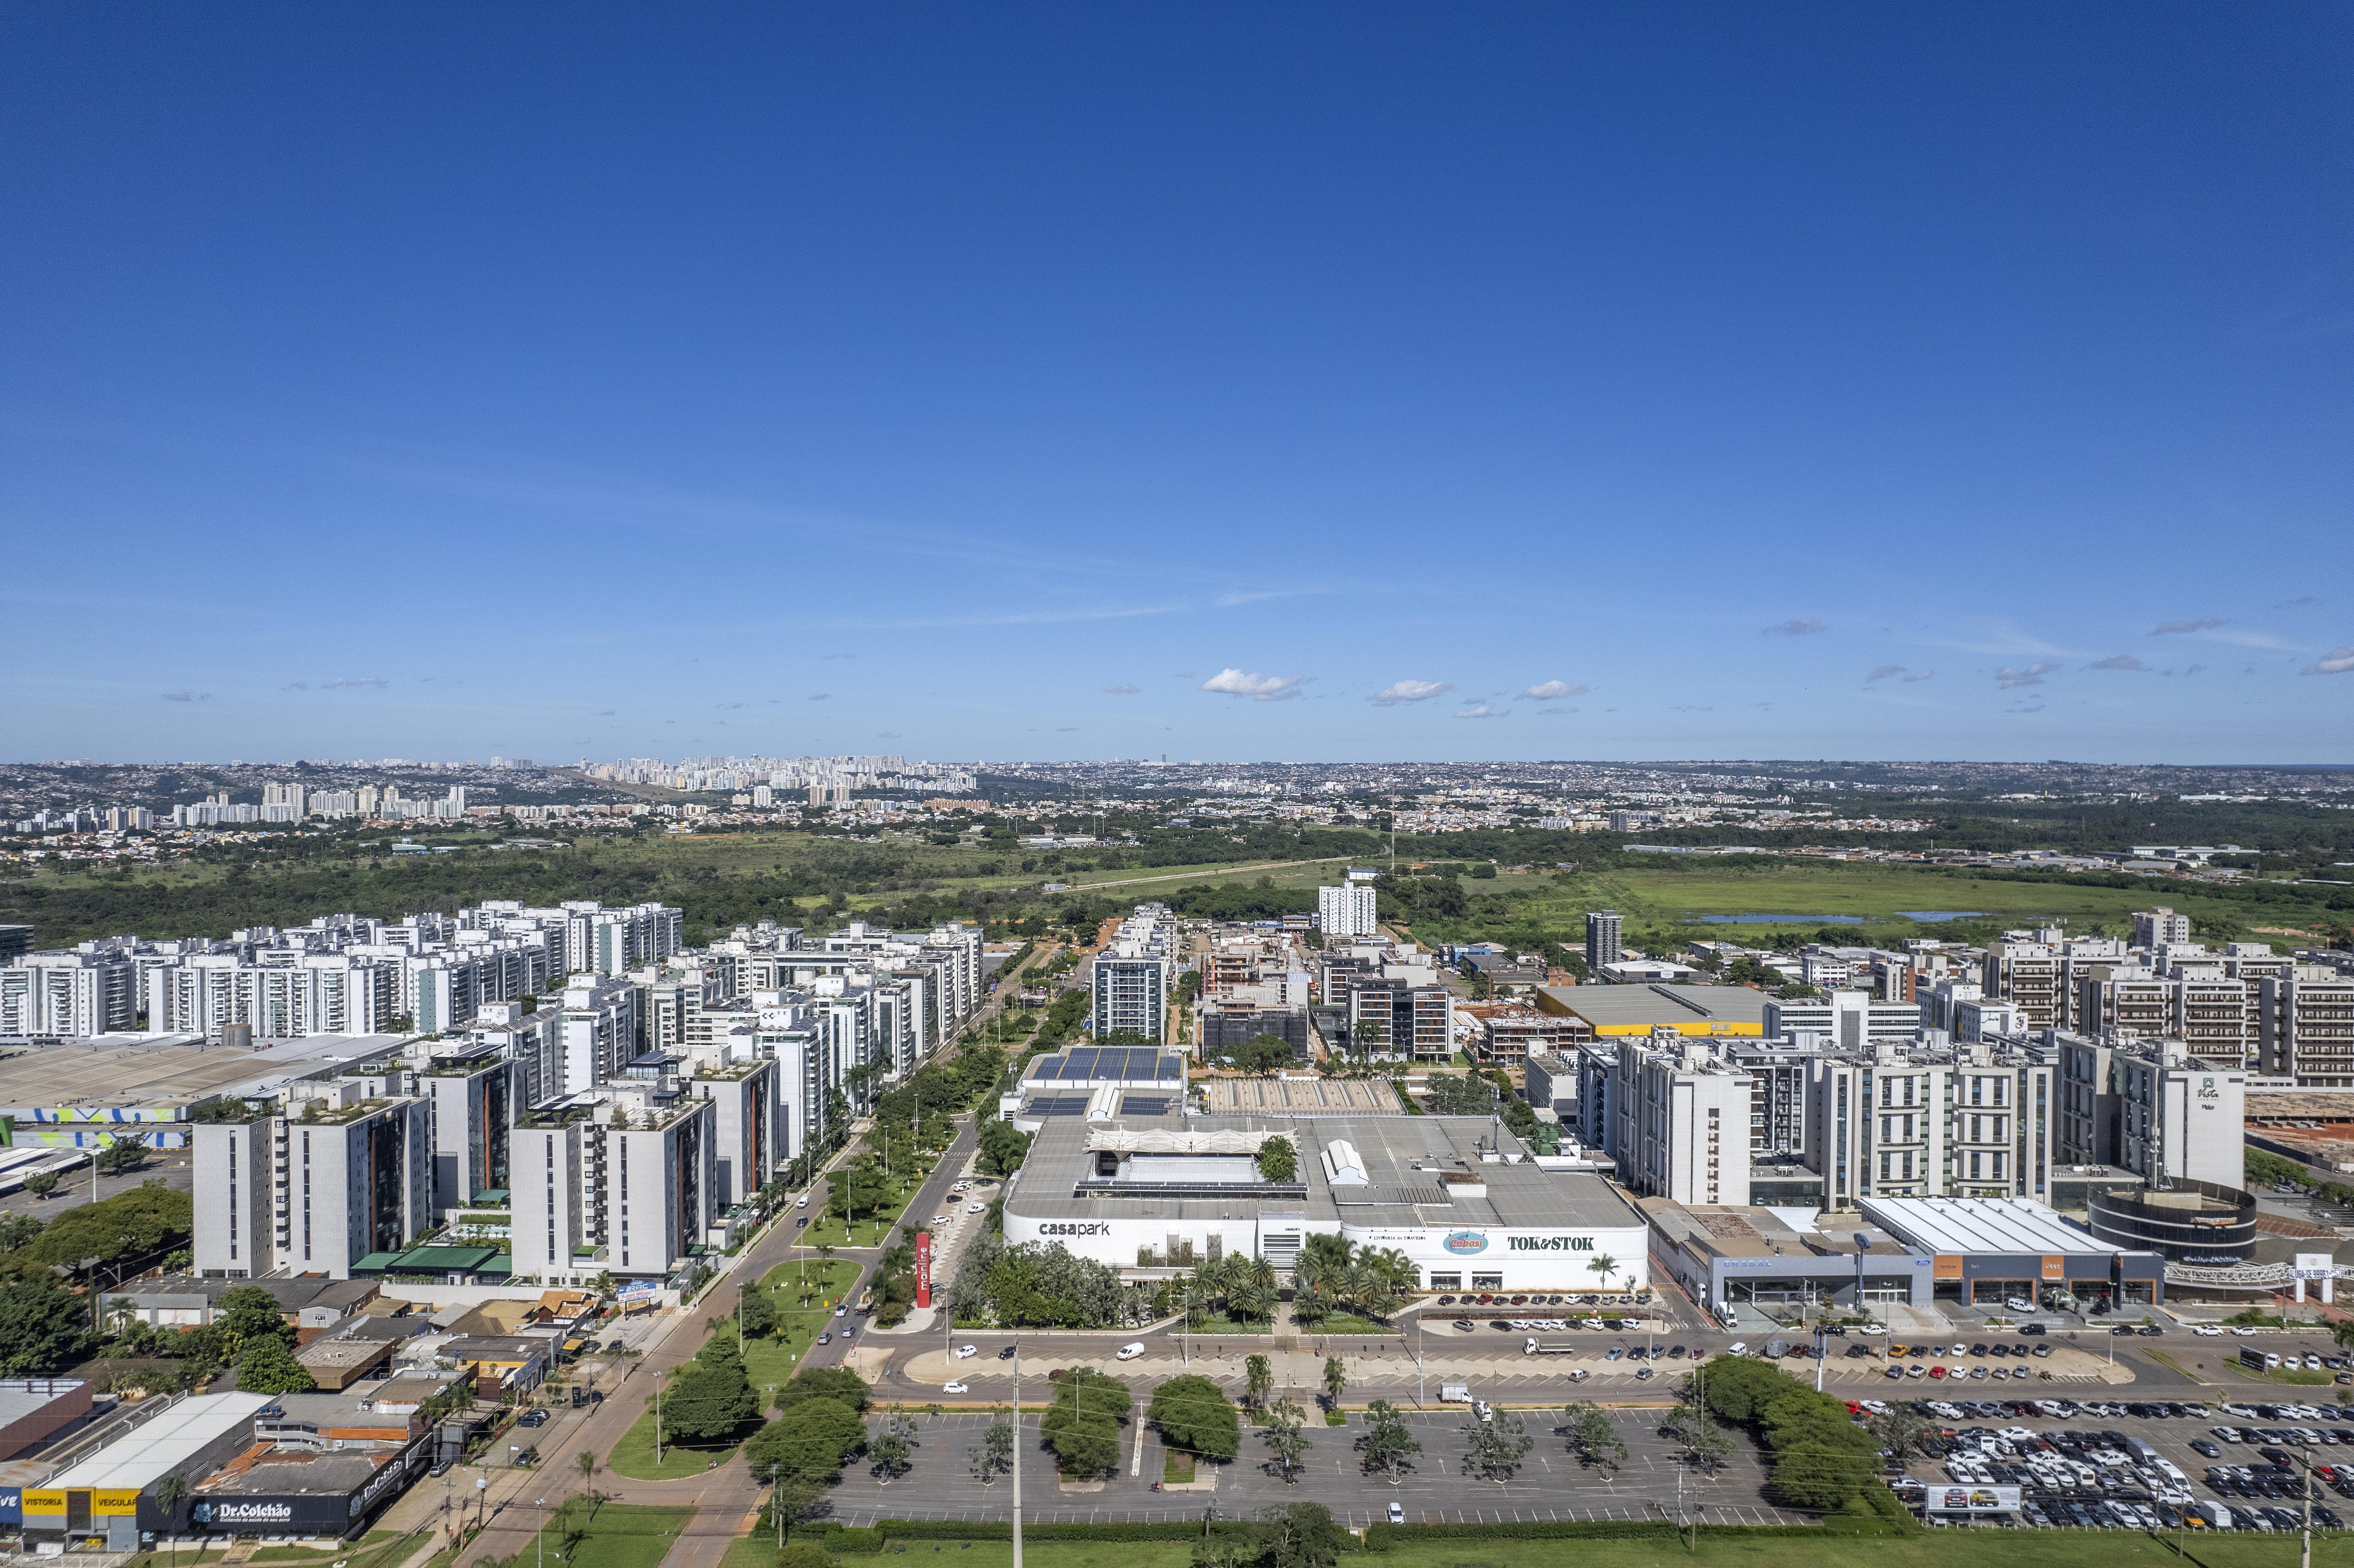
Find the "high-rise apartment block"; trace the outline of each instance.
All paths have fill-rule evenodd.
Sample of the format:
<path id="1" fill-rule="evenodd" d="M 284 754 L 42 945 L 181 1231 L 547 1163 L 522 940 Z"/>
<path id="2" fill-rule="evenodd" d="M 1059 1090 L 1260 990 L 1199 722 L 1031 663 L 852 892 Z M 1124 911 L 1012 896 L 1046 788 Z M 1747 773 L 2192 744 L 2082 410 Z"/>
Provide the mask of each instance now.
<path id="1" fill-rule="evenodd" d="M 1585 957 L 1589 977 L 1598 977 L 1603 966 L 1618 964 L 1623 957 L 1621 936 L 1621 916 L 1613 909 L 1587 913 L 1585 916 Z"/>
<path id="2" fill-rule="evenodd" d="M 1327 938 L 1369 938 L 1377 935 L 1377 891 L 1367 883 L 1350 879 L 1342 885 L 1318 888 L 1318 928 Z"/>

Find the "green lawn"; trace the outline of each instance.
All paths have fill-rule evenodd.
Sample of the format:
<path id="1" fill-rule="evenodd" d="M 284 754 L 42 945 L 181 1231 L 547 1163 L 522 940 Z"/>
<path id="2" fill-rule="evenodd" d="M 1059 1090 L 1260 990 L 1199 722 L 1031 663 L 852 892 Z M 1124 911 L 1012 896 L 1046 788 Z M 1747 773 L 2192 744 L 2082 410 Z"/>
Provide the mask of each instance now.
<path id="1" fill-rule="evenodd" d="M 822 1244 L 842 1246 L 880 1246 L 920 1192 L 922 1183 L 937 1163 L 937 1156 L 925 1156 L 921 1170 L 903 1183 L 900 1192 L 890 1199 L 884 1209 L 874 1215 L 861 1214 L 853 1229 L 846 1229 L 842 1218 L 829 1211 L 819 1214 L 797 1238 L 797 1244 L 812 1247 Z"/>
<path id="2" fill-rule="evenodd" d="M 548 1515 L 544 1545 L 552 1554 L 565 1540 L 567 1530 L 578 1531 L 566 1556 L 565 1568 L 657 1568 L 695 1511 L 693 1508 L 607 1503 L 598 1506 L 591 1514 L 582 1499 L 574 1497 Z M 528 1547 L 503 1563 L 499 1568 L 535 1568 L 539 1561 L 537 1547 Z"/>
<path id="3" fill-rule="evenodd" d="M 1192 1483 L 1196 1478 L 1196 1459 L 1194 1456 L 1175 1450 L 1164 1450 L 1163 1483 Z"/>
<path id="4" fill-rule="evenodd" d="M 648 1379 L 643 1393 L 646 1408 L 610 1454 L 607 1463 L 625 1478 L 646 1480 L 678 1478 L 705 1471 L 711 1459 L 733 1454 L 737 1443 L 696 1446 L 664 1445 L 661 1464 L 655 1464 L 654 1421 L 652 1384 Z M 781 1312 L 778 1337 L 748 1339 L 744 1346 L 746 1373 L 765 1412 L 775 1387 L 790 1380 L 811 1344 L 833 1322 L 830 1311 L 789 1309 Z M 848 1260 L 807 1259 L 806 1264 L 780 1264 L 759 1285 L 778 1292 L 783 1300 L 798 1300 L 804 1282 L 818 1296 L 839 1294 L 857 1277 L 858 1265 Z M 723 1317 L 713 1333 L 734 1334 L 733 1324 Z"/>
<path id="5" fill-rule="evenodd" d="M 314 1563 L 345 1561 L 349 1568 L 390 1568 L 404 1562 L 426 1542 L 426 1536 L 378 1528 L 371 1530 L 356 1542 L 332 1542 L 323 1548 L 270 1547 L 255 1551 L 248 1561 L 263 1563 Z M 228 1549 L 227 1542 L 217 1547 L 143 1553 L 127 1559 L 122 1568 L 198 1568 L 202 1563 L 217 1563 Z"/>
<path id="6" fill-rule="evenodd" d="M 841 1293 L 858 1277 L 860 1264 L 845 1259 L 826 1260 L 811 1254 L 779 1264 L 760 1283 L 761 1287 L 779 1294 L 779 1307 L 790 1310 L 801 1305 L 806 1295 L 811 1302 Z"/>
<path id="7" fill-rule="evenodd" d="M 2251 906 L 2205 895 L 2196 884 L 2115 888 L 2065 882 L 2010 882 L 1872 863 L 1767 862 L 1752 871 L 1712 860 L 1673 871 L 1626 866 L 1599 873 L 1462 880 L 1473 907 L 1460 919 L 1426 918 L 1413 923 L 1414 935 L 1428 943 L 1459 940 L 1505 929 L 1541 927 L 1574 940 L 1588 909 L 1610 906 L 1622 912 L 1629 935 L 1711 934 L 1751 945 L 1768 946 L 1784 931 L 1812 937 L 1819 923 L 1807 916 L 1853 915 L 1869 923 L 1853 940 L 1884 943 L 1914 934 L 1979 938 L 2000 928 L 2046 919 L 2064 920 L 2072 934 L 2122 934 L 2129 928 L 2128 914 L 2158 897 L 2190 915 L 2202 932 L 2237 932 Z M 1702 915 L 1787 915 L 1790 922 L 1711 926 L 1683 931 L 1684 923 Z M 1982 912 L 1982 920 L 1920 924 L 1898 916 L 1901 910 Z"/>

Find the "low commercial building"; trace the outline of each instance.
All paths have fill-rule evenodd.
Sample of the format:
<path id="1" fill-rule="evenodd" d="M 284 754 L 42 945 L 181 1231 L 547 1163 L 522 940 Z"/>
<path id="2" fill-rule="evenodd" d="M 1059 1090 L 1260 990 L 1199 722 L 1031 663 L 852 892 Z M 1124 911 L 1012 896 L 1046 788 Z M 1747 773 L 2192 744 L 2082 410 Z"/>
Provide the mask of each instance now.
<path id="1" fill-rule="evenodd" d="M 1541 986 L 1531 994 L 1536 1007 L 1548 1013 L 1582 1020 L 1596 1037 L 1648 1036 L 1657 1028 L 1671 1028 L 1680 1033 L 1707 1036 L 1763 1036 L 1767 999 L 1763 993 L 1743 987 L 1650 984 L 1636 985 Z"/>
<path id="2" fill-rule="evenodd" d="M 1873 1224 L 1931 1259 L 1936 1297 L 1969 1304 L 1999 1306 L 2011 1297 L 2040 1299 L 2041 1292 L 2060 1288 L 2080 1298 L 2106 1296 L 2114 1301 L 2155 1304 L 2165 1301 L 2165 1259 L 2157 1250 L 2129 1248 L 2070 1223 L 2041 1202 L 2015 1199 L 1863 1198 L 1858 1207 Z"/>
<path id="3" fill-rule="evenodd" d="M 186 1516 L 186 1504 L 166 1510 L 156 1493 L 161 1483 L 173 1475 L 191 1483 L 252 1446 L 254 1416 L 271 1401 L 260 1393 L 231 1393 L 192 1397 L 168 1408 L 42 1485 L 25 1487 L 21 1498 L 26 1542 L 35 1551 L 80 1543 L 114 1552 L 137 1551 L 142 1532 L 175 1530 Z"/>
<path id="4" fill-rule="evenodd" d="M 1649 1282 L 1644 1221 L 1605 1179 L 1583 1172 L 1546 1171 L 1522 1159 L 1528 1150 L 1488 1117 L 1134 1116 L 1123 1113 L 1104 1121 L 1059 1117 L 1044 1121 L 1004 1200 L 1004 1234 L 1009 1245 L 1057 1245 L 1139 1277 L 1154 1277 L 1189 1257 L 1198 1261 L 1238 1254 L 1262 1256 L 1287 1271 L 1310 1234 L 1336 1234 L 1360 1246 L 1399 1251 L 1416 1266 L 1423 1290 L 1631 1290 Z M 1285 1138 L 1296 1149 L 1295 1175 L 1283 1181 L 1266 1181 L 1254 1157 L 1268 1137 Z"/>
<path id="5" fill-rule="evenodd" d="M 78 1379 L 0 1379 L 0 1462 L 13 1458 L 65 1427 L 89 1414 L 92 1405 L 92 1391 L 89 1381 Z"/>

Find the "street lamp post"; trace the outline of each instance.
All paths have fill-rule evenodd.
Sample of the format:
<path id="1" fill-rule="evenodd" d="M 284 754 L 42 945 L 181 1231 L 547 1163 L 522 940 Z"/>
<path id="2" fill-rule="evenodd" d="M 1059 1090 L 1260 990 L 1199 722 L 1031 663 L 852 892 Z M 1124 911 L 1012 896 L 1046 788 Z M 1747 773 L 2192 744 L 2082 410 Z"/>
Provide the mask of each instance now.
<path id="1" fill-rule="evenodd" d="M 535 1533 L 535 1561 L 540 1568 L 545 1568 L 544 1539 L 546 1517 L 546 1500 L 544 1496 L 535 1500 L 541 1515 L 539 1526 Z"/>
<path id="2" fill-rule="evenodd" d="M 655 1404 L 656 1424 L 654 1434 L 654 1448 L 658 1470 L 663 1463 L 663 1427 L 661 1411 L 662 1380 L 664 1369 L 655 1369 L 652 1373 L 655 1385 Z"/>
<path id="3" fill-rule="evenodd" d="M 1023 1447 L 1020 1428 L 1020 1362 L 1018 1338 L 1014 1346 L 1013 1428 L 1013 1491 L 1012 1539 L 1013 1550 L 1013 1568 L 1023 1568 L 1022 1495 L 1021 1490 L 1022 1474 L 1021 1455 Z"/>

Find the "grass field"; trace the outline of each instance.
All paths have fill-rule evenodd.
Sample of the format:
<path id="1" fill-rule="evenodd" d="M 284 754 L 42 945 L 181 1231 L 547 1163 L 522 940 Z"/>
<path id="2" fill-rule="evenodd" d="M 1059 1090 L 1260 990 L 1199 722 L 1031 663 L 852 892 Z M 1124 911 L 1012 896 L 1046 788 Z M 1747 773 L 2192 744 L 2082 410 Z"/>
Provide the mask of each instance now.
<path id="1" fill-rule="evenodd" d="M 779 1295 L 779 1330 L 776 1336 L 747 1339 L 744 1345 L 746 1374 L 765 1413 L 775 1388 L 790 1380 L 802 1355 L 832 1321 L 831 1312 L 822 1308 L 802 1310 L 787 1304 L 799 1300 L 803 1286 L 801 1266 L 788 1262 L 772 1270 L 759 1285 Z M 686 1446 L 664 1445 L 661 1464 L 655 1462 L 653 1396 L 650 1378 L 642 1393 L 646 1408 L 614 1447 L 606 1463 L 615 1471 L 632 1479 L 651 1480 L 680 1478 L 705 1471 L 711 1459 L 731 1454 L 737 1445 Z M 807 1287 L 820 1298 L 837 1295 L 856 1278 L 860 1266 L 852 1261 L 810 1259 L 805 1263 Z M 732 1334 L 735 1329 L 724 1318 L 713 1333 Z"/>
<path id="2" fill-rule="evenodd" d="M 610 1503 L 599 1504 L 591 1514 L 582 1499 L 572 1498 L 547 1514 L 544 1542 L 551 1561 L 565 1542 L 567 1529 L 578 1531 L 563 1556 L 564 1568 L 657 1568 L 695 1511 L 692 1508 Z M 540 1563 L 537 1549 L 528 1548 L 500 1563 L 500 1568 L 524 1568 Z"/>
<path id="3" fill-rule="evenodd" d="M 1415 935 L 1426 941 L 1462 940 L 1507 930 L 1536 929 L 1580 942 L 1585 911 L 1616 907 L 1624 917 L 1630 943 L 1638 937 L 1708 935 L 1766 948 L 1783 933 L 1812 938 L 1829 916 L 1855 916 L 1865 924 L 1841 928 L 1857 944 L 1890 942 L 1912 935 L 1982 940 L 2003 928 L 2058 920 L 2073 934 L 2127 934 L 2130 912 L 2163 902 L 2190 916 L 2201 940 L 2244 930 L 2245 907 L 2205 895 L 2198 885 L 2157 883 L 2127 889 L 2067 883 L 2013 882 L 1872 863 L 1768 862 L 1757 869 L 1738 869 L 1733 862 L 1679 861 L 1680 870 L 1616 869 L 1602 874 L 1507 874 L 1490 880 L 1462 879 L 1472 908 L 1462 919 L 1426 917 L 1412 924 Z M 1702 925 L 1696 917 L 1714 915 L 1786 915 L 1787 921 Z M 1978 918 L 1932 922 L 1907 919 L 1903 911 L 1978 912 Z"/>

